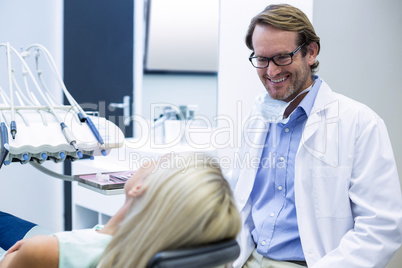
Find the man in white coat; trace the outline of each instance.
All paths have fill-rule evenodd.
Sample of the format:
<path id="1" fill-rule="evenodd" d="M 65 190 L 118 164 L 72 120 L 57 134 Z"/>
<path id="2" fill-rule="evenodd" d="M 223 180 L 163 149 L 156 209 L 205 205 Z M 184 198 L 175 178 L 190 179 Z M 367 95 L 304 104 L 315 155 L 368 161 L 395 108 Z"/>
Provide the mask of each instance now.
<path id="1" fill-rule="evenodd" d="M 402 242 L 402 199 L 396 166 L 387 131 L 382 119 L 366 106 L 332 91 L 322 79 L 314 75 L 318 64 L 316 58 L 320 49 L 320 40 L 307 17 L 298 9 L 288 5 L 271 5 L 251 20 L 245 43 L 252 51 L 250 61 L 255 68 L 267 92 L 257 97 L 248 121 L 248 126 L 244 128 L 242 145 L 236 155 L 237 161 L 250 166 L 240 165 L 234 169 L 230 180 L 243 221 L 243 227 L 238 239 L 241 249 L 240 257 L 234 262 L 233 267 L 305 267 L 324 268 L 385 267 Z M 259 159 L 258 165 L 251 166 L 254 159 Z"/>

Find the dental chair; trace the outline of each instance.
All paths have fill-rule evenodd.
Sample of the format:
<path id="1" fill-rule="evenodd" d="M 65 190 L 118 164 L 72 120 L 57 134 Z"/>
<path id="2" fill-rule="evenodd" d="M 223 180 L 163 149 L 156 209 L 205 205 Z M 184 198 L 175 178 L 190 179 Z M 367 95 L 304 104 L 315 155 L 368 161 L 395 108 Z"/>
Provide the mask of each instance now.
<path id="1" fill-rule="evenodd" d="M 216 243 L 192 248 L 184 249 L 171 250 L 160 252 L 154 255 L 148 264 L 146 268 L 210 268 L 226 264 L 234 260 L 239 256 L 240 252 L 239 246 L 235 240 L 225 240 Z"/>

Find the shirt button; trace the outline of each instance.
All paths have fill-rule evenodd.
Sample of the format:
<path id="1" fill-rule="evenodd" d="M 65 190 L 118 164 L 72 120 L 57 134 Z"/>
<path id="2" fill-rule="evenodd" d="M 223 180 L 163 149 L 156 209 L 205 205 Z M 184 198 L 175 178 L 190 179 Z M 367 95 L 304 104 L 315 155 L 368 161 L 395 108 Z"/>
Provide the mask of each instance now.
<path id="1" fill-rule="evenodd" d="M 284 157 L 279 157 L 279 159 L 282 163 L 285 159 Z"/>
<path id="2" fill-rule="evenodd" d="M 290 131 L 289 128 L 285 128 L 285 132 L 289 132 Z"/>
<path id="3" fill-rule="evenodd" d="M 282 186 L 278 186 L 278 188 L 277 189 L 281 191 L 283 188 Z"/>
<path id="4" fill-rule="evenodd" d="M 262 240 L 261 245 L 265 246 L 267 244 L 265 243 L 267 242 L 263 241 Z"/>
<path id="5" fill-rule="evenodd" d="M 273 212 L 269 215 L 272 217 L 274 217 L 275 214 Z"/>

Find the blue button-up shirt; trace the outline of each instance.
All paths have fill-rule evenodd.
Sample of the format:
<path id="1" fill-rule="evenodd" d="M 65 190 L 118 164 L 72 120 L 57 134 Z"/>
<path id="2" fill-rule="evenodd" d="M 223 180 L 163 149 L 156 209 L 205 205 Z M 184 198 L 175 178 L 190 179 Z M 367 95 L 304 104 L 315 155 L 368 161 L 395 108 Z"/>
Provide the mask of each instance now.
<path id="1" fill-rule="evenodd" d="M 301 244 L 296 215 L 294 188 L 294 173 L 295 159 L 299 144 L 301 139 L 303 128 L 311 111 L 321 80 L 315 77 L 315 82 L 308 94 L 304 97 L 302 101 L 290 116 L 287 123 L 271 124 L 266 138 L 265 145 L 260 162 L 259 168 L 256 176 L 251 198 L 253 204 L 252 213 L 252 217 L 255 228 L 253 229 L 251 234 L 257 246 L 257 252 L 266 257 L 277 260 L 305 260 Z"/>

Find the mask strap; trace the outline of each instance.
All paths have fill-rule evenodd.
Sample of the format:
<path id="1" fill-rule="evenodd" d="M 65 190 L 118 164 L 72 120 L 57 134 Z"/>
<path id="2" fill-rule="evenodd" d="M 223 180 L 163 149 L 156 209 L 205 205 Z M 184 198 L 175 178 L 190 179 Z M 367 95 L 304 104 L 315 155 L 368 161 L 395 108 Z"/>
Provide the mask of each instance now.
<path id="1" fill-rule="evenodd" d="M 314 84 L 314 81 L 312 85 L 301 92 L 294 98 L 290 101 L 289 101 L 287 106 L 284 112 L 283 117 L 283 118 L 289 118 L 290 116 L 296 108 L 296 107 L 294 108 L 292 112 L 288 113 L 289 114 L 285 117 L 285 114 L 287 114 L 287 110 L 291 105 L 294 100 L 295 100 L 301 95 L 310 91 L 312 88 Z"/>

